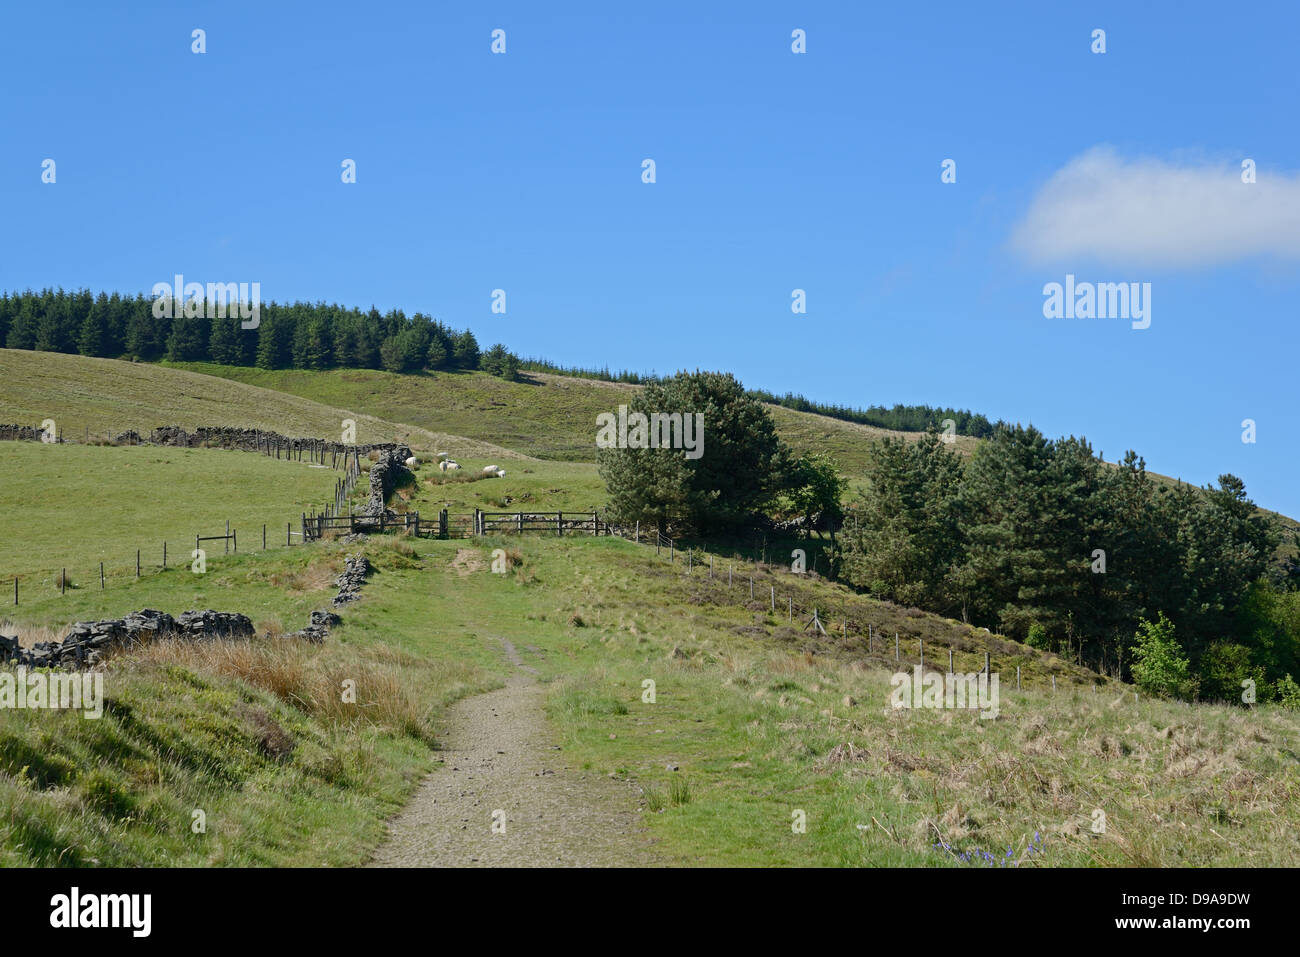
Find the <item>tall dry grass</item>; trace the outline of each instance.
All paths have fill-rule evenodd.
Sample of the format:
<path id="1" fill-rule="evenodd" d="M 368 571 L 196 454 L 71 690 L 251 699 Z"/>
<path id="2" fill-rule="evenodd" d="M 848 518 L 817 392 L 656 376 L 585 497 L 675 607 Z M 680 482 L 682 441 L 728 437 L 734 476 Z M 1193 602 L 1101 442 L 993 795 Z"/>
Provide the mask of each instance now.
<path id="1" fill-rule="evenodd" d="M 237 679 L 268 692 L 292 706 L 331 724 L 348 724 L 361 721 L 421 739 L 430 739 L 431 732 L 427 718 L 427 701 L 422 701 L 417 674 L 429 668 L 384 647 L 357 651 L 337 647 L 322 649 L 292 638 L 274 637 L 266 640 L 232 640 L 155 642 L 142 649 L 135 658 L 143 667 L 177 665 L 202 673 Z"/>

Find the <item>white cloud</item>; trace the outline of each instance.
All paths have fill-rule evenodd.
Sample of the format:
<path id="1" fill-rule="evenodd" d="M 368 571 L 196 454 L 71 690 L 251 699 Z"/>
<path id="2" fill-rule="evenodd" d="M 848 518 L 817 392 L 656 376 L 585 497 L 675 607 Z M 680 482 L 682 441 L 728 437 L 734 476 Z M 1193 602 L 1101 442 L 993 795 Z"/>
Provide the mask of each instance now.
<path id="1" fill-rule="evenodd" d="M 1242 183 L 1240 162 L 1196 165 L 1152 159 L 1124 160 L 1110 147 L 1096 147 L 1070 161 L 1042 186 L 1023 219 L 1011 230 L 1010 247 L 1036 263 L 1088 259 L 1124 265 L 1179 266 L 1211 265 L 1255 257 L 1300 258 L 1300 174 L 1279 174 L 1259 168 L 1255 184 Z"/>

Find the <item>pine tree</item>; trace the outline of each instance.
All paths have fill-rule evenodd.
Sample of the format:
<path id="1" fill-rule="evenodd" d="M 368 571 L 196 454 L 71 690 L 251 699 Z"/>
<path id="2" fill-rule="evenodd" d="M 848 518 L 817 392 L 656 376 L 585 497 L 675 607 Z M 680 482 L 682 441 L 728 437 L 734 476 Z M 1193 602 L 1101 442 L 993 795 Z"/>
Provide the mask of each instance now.
<path id="1" fill-rule="evenodd" d="M 519 360 L 501 343 L 497 343 L 481 355 L 479 361 L 479 368 L 483 371 L 510 381 L 514 381 L 518 378 L 519 366 Z"/>
<path id="2" fill-rule="evenodd" d="M 842 574 L 852 583 L 903 604 L 922 605 L 937 611 L 960 610 L 960 599 L 951 589 L 950 575 L 962 556 L 957 519 L 957 500 L 963 469 L 960 457 L 945 446 L 935 433 L 929 433 L 917 442 L 891 437 L 873 443 L 866 467 L 867 488 L 849 515 L 842 536 Z"/>
<path id="3" fill-rule="evenodd" d="M 455 366 L 461 369 L 474 369 L 478 367 L 480 358 L 480 350 L 476 339 L 471 331 L 466 330 L 454 336 L 452 353 Z"/>
<path id="4" fill-rule="evenodd" d="M 207 348 L 210 335 L 209 322 L 205 316 L 187 316 L 183 314 L 173 320 L 171 333 L 167 343 L 167 357 L 169 361 L 185 362 L 206 360 L 208 356 Z"/>
<path id="5" fill-rule="evenodd" d="M 78 336 L 78 350 L 82 356 L 101 357 L 106 355 L 106 346 L 108 339 L 108 322 L 106 297 L 103 307 L 98 302 L 92 306 L 83 321 Z"/>
<path id="6" fill-rule="evenodd" d="M 340 368 L 356 368 L 361 365 L 359 356 L 358 317 L 350 314 L 342 317 L 335 324 L 333 350 L 335 361 Z"/>
<path id="7" fill-rule="evenodd" d="M 425 367 L 434 370 L 444 368 L 448 361 L 448 354 L 445 342 L 441 336 L 434 335 L 430 340 L 425 356 Z"/>
<path id="8" fill-rule="evenodd" d="M 262 309 L 261 321 L 257 331 L 258 335 L 255 364 L 258 368 L 270 370 L 284 368 L 289 365 L 289 344 L 293 331 L 278 309 L 264 305 Z"/>
<path id="9" fill-rule="evenodd" d="M 225 365 L 234 365 L 239 363 L 243 355 L 239 339 L 240 333 L 238 318 L 228 316 L 224 318 L 219 317 L 212 319 L 208 353 L 212 362 Z"/>
<path id="10" fill-rule="evenodd" d="M 19 306 L 10 326 L 6 339 L 6 346 L 11 349 L 20 349 L 31 350 L 35 348 L 36 338 L 36 319 L 33 307 L 33 297 L 25 296 Z"/>

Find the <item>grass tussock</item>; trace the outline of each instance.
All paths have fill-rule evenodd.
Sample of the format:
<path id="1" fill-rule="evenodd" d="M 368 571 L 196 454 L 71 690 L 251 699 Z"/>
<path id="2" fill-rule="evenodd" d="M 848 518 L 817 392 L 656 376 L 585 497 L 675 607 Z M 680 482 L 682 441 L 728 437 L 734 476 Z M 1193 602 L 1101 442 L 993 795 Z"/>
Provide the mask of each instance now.
<path id="1" fill-rule="evenodd" d="M 6 618 L 0 621 L 0 634 L 9 637 L 17 637 L 20 645 L 28 649 L 39 642 L 59 642 L 68 634 L 69 628 L 63 625 L 36 625 L 17 623 Z"/>
<path id="2" fill-rule="evenodd" d="M 208 674 L 234 678 L 270 693 L 281 701 L 330 724 L 362 722 L 432 742 L 426 707 L 421 703 L 417 683 L 390 662 L 378 661 L 374 653 L 331 654 L 298 639 L 282 638 L 263 641 L 154 642 L 137 656 L 142 667 L 178 666 Z"/>

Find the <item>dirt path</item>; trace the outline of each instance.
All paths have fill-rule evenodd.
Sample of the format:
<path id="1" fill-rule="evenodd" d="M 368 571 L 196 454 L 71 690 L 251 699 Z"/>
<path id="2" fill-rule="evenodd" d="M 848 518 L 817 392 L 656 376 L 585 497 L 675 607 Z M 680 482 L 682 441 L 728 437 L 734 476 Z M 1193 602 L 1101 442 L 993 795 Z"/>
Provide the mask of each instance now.
<path id="1" fill-rule="evenodd" d="M 459 701 L 449 709 L 442 735 L 442 765 L 427 777 L 404 810 L 389 823 L 389 838 L 376 852 L 370 866 L 643 866 L 652 862 L 646 849 L 638 811 L 639 792 L 633 785 L 568 766 L 563 752 L 556 745 L 543 710 L 544 690 L 509 640 L 501 639 L 508 658 L 523 672 L 511 675 L 505 688 Z"/>

